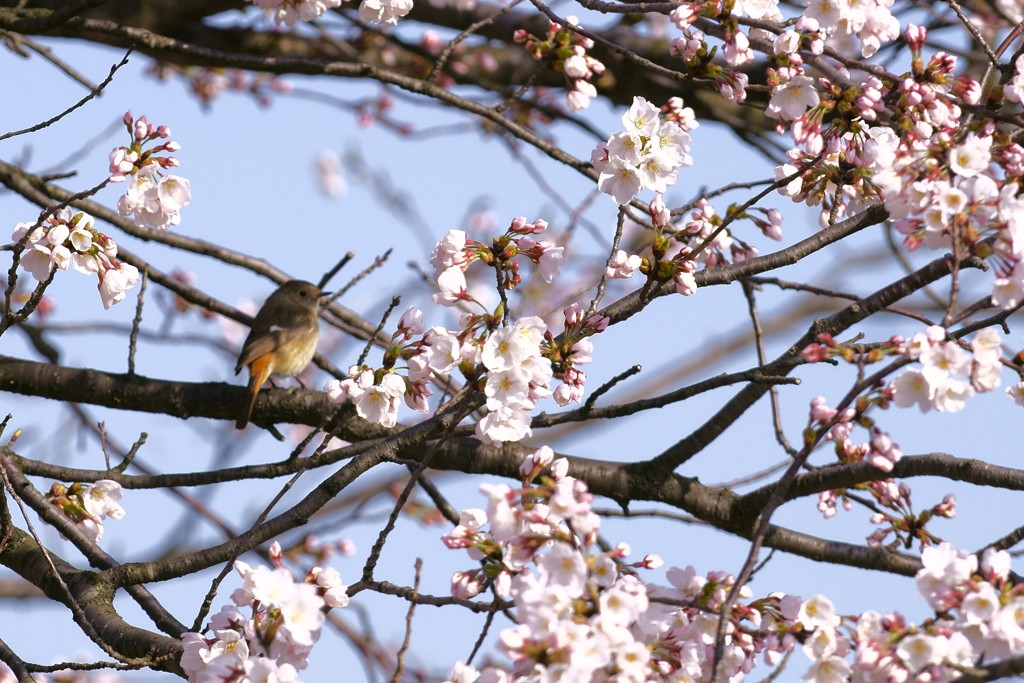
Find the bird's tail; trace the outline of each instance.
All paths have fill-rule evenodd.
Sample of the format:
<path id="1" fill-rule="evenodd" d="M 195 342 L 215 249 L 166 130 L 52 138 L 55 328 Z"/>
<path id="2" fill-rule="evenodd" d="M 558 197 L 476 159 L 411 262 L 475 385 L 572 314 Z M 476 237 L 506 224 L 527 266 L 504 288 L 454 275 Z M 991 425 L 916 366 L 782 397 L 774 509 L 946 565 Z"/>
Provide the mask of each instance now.
<path id="1" fill-rule="evenodd" d="M 246 398 L 242 405 L 236 421 L 236 429 L 242 430 L 247 426 L 259 392 L 263 384 L 270 375 L 271 355 L 266 354 L 256 359 L 249 364 L 249 380 Z"/>

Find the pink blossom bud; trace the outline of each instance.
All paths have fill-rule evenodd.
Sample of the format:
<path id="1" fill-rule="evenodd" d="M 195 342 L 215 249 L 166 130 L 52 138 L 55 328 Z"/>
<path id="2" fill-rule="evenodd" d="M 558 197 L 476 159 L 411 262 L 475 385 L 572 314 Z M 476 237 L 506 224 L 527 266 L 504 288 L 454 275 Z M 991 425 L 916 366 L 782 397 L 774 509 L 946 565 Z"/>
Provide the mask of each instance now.
<path id="1" fill-rule="evenodd" d="M 874 532 L 867 537 L 866 542 L 869 547 L 880 547 L 885 538 L 887 537 L 890 531 L 889 529 L 880 528 L 875 530 Z"/>
<path id="2" fill-rule="evenodd" d="M 941 73 L 946 74 L 952 73 L 956 67 L 957 63 L 957 57 L 944 52 L 934 54 L 930 62 L 929 66 Z"/>
<path id="3" fill-rule="evenodd" d="M 579 303 L 574 302 L 562 310 L 565 320 L 566 327 L 577 325 L 581 320 L 584 312 Z"/>
<path id="4" fill-rule="evenodd" d="M 422 34 L 420 41 L 421 46 L 429 53 L 435 55 L 439 53 L 443 48 L 444 42 L 440 35 L 435 31 L 431 30 L 427 30 Z"/>
<path id="5" fill-rule="evenodd" d="M 978 104 L 981 98 L 982 90 L 978 81 L 965 77 L 960 77 L 956 83 L 955 90 L 966 104 Z"/>
<path id="6" fill-rule="evenodd" d="M 668 225 L 671 219 L 670 213 L 665 203 L 661 194 L 656 194 L 649 204 L 649 207 L 654 225 L 658 227 L 664 227 Z"/>
<path id="7" fill-rule="evenodd" d="M 917 51 L 922 49 L 927 36 L 927 28 L 913 24 L 909 24 L 904 32 L 904 38 L 912 50 Z"/>
<path id="8" fill-rule="evenodd" d="M 558 458 L 553 460 L 549 468 L 550 473 L 552 477 L 557 480 L 561 480 L 564 479 L 568 472 L 569 461 L 565 458 Z"/>
<path id="9" fill-rule="evenodd" d="M 523 230 L 527 222 L 526 216 L 518 216 L 513 219 L 508 230 L 509 232 L 521 234 L 529 231 Z"/>
<path id="10" fill-rule="evenodd" d="M 681 30 L 685 29 L 694 21 L 696 13 L 696 7 L 688 5 L 682 5 L 671 11 L 669 17 L 674 25 Z"/>
<path id="11" fill-rule="evenodd" d="M 554 461 L 554 455 L 553 450 L 547 445 L 541 447 L 530 456 L 535 464 L 541 468 L 549 466 Z"/>
<path id="12" fill-rule="evenodd" d="M 954 494 L 951 493 L 946 495 L 941 503 L 935 507 L 935 513 L 940 516 L 948 518 L 952 518 L 956 516 L 956 499 Z"/>
<path id="13" fill-rule="evenodd" d="M 451 594 L 455 597 L 465 599 L 473 598 L 481 592 L 484 586 L 484 578 L 477 572 L 456 572 L 452 575 L 451 584 Z"/>
<path id="14" fill-rule="evenodd" d="M 581 79 L 589 77 L 590 73 L 587 63 L 584 57 L 577 55 L 573 55 L 564 60 L 563 65 L 564 72 L 569 78 Z"/>
<path id="15" fill-rule="evenodd" d="M 608 327 L 610 323 L 610 319 L 608 316 L 594 315 L 586 321 L 586 326 L 594 333 L 599 333 L 605 331 Z"/>
<path id="16" fill-rule="evenodd" d="M 556 388 L 552 394 L 553 400 L 561 407 L 567 407 L 572 400 L 572 390 L 567 384 L 561 384 Z"/>
<path id="17" fill-rule="evenodd" d="M 828 406 L 824 397 L 820 396 L 812 398 L 810 416 L 812 420 L 823 422 L 827 422 L 836 416 L 837 411 Z"/>
<path id="18" fill-rule="evenodd" d="M 122 119 L 123 123 L 127 126 L 131 126 L 133 121 L 133 117 L 131 112 L 129 109 L 124 115 Z"/>

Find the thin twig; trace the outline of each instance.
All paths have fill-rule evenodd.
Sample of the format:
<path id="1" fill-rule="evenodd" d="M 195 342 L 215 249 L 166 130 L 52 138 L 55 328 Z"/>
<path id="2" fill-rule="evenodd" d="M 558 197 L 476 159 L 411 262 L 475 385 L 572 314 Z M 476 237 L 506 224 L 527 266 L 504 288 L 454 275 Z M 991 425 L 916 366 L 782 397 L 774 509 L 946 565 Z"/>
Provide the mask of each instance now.
<path id="1" fill-rule="evenodd" d="M 349 251 L 342 257 L 334 267 L 322 276 L 318 284 L 319 289 L 323 290 L 329 282 L 354 256 L 353 252 Z"/>
<path id="2" fill-rule="evenodd" d="M 101 94 L 103 90 L 112 80 L 117 71 L 128 63 L 130 55 L 134 48 L 129 48 L 120 62 L 112 66 L 108 75 L 104 80 L 89 93 L 75 104 L 48 120 L 25 129 L 10 132 L 0 135 L 0 141 L 5 140 L 16 136 L 38 131 L 50 126 L 84 105 L 94 98 Z"/>
<path id="3" fill-rule="evenodd" d="M 641 364 L 636 364 L 615 376 L 606 382 L 590 395 L 582 407 L 584 411 L 592 409 L 598 398 L 609 391 L 619 383 L 643 370 Z"/>
<path id="4" fill-rule="evenodd" d="M 357 367 L 363 365 L 373 345 L 374 341 L 382 331 L 389 317 L 394 310 L 401 303 L 401 297 L 396 295 L 392 299 L 388 307 L 382 316 L 378 325 L 374 333 L 367 342 L 356 363 Z"/>
<path id="5" fill-rule="evenodd" d="M 451 54 L 456 46 L 478 30 L 492 23 L 515 8 L 523 0 L 514 0 L 503 8 L 484 18 L 470 25 L 448 43 L 438 56 L 426 80 L 435 83 L 441 74 Z"/>
<path id="6" fill-rule="evenodd" d="M 412 592 L 412 598 L 409 602 L 409 606 L 405 618 L 406 626 L 404 638 L 402 643 L 396 655 L 396 667 L 393 675 L 391 679 L 391 683 L 397 683 L 401 680 L 401 676 L 404 669 L 404 657 L 410 645 L 412 633 L 412 624 L 418 597 L 421 577 L 422 565 L 422 558 L 416 558 L 414 566 L 414 582 Z"/>
<path id="7" fill-rule="evenodd" d="M 135 375 L 135 356 L 137 348 L 137 343 L 142 317 L 144 298 L 148 282 L 149 268 L 148 263 L 142 273 L 140 288 L 137 299 L 137 304 L 134 318 L 133 318 L 131 331 L 129 339 L 128 369 L 127 373 L 130 377 Z"/>
<path id="8" fill-rule="evenodd" d="M 764 347 L 764 334 L 754 294 L 754 288 L 749 280 L 745 279 L 740 282 L 748 305 L 748 311 L 751 319 L 758 365 L 763 366 L 767 363 L 767 359 Z M 779 404 L 778 393 L 775 386 L 771 385 L 769 389 L 769 395 L 773 424 L 776 440 L 786 453 L 792 457 L 796 457 L 796 451 L 789 442 L 785 435 L 782 423 L 781 409 Z"/>
<path id="9" fill-rule="evenodd" d="M 585 319 L 589 319 L 595 312 L 604 294 L 608 278 L 608 271 L 615 256 L 618 250 L 624 228 L 625 208 L 621 205 L 617 215 L 616 229 L 612 245 L 605 263 L 605 269 L 601 276 L 597 286 L 597 290 L 588 308 Z"/>

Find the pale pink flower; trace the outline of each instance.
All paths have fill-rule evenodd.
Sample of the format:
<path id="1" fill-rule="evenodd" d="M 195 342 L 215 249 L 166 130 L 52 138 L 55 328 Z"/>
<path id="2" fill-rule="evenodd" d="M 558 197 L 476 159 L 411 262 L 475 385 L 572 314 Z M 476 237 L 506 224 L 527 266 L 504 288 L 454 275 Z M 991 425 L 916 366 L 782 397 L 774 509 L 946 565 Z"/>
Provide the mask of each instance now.
<path id="1" fill-rule="evenodd" d="M 623 115 L 621 119 L 627 133 L 635 134 L 644 137 L 651 137 L 658 128 L 660 120 L 660 113 L 657 107 L 642 97 L 636 95 L 629 110 Z"/>
<path id="2" fill-rule="evenodd" d="M 840 620 L 831 601 L 825 596 L 818 593 L 806 599 L 801 605 L 797 619 L 806 629 L 811 630 L 818 628 L 834 628 L 839 625 Z"/>
<path id="3" fill-rule="evenodd" d="M 641 266 L 642 260 L 640 256 L 635 254 L 631 255 L 622 250 L 617 250 L 606 268 L 606 276 L 610 279 L 619 279 L 630 278 L 635 271 Z"/>
<path id="4" fill-rule="evenodd" d="M 362 21 L 393 26 L 397 24 L 399 18 L 403 17 L 411 11 L 413 4 L 412 0 L 362 0 L 359 9 L 359 16 Z"/>
<path id="5" fill-rule="evenodd" d="M 118 503 L 123 497 L 123 491 L 120 484 L 111 480 L 97 480 L 89 489 L 83 498 L 84 505 L 88 513 L 98 518 L 106 516 L 116 519 L 121 519 L 126 515 L 123 507 Z"/>
<path id="6" fill-rule="evenodd" d="M 843 658 L 831 655 L 815 661 L 800 679 L 814 681 L 814 683 L 847 683 L 852 670 L 850 666 Z"/>
<path id="7" fill-rule="evenodd" d="M 107 309 L 124 299 L 125 291 L 138 283 L 139 275 L 137 268 L 121 261 L 116 268 L 111 268 L 100 272 L 100 280 L 99 289 L 103 306 Z"/>
<path id="8" fill-rule="evenodd" d="M 963 177 L 973 177 L 987 168 L 991 160 L 992 137 L 980 137 L 974 133 L 970 133 L 962 143 L 950 151 L 949 163 L 951 171 Z"/>
<path id="9" fill-rule="evenodd" d="M 520 441 L 532 434 L 530 426 L 531 419 L 529 413 L 519 409 L 503 405 L 491 411 L 478 422 L 475 430 L 478 437 L 486 443 L 491 443 L 513 441 Z"/>
<path id="10" fill-rule="evenodd" d="M 946 639 L 918 633 L 908 636 L 901 640 L 896 649 L 896 653 L 908 666 L 911 671 L 918 671 L 927 666 L 941 663 L 945 657 Z"/>
<path id="11" fill-rule="evenodd" d="M 469 297 L 465 275 L 461 267 L 453 265 L 440 273 L 437 279 L 439 292 L 431 296 L 436 303 L 447 306 L 452 306 Z"/>
<path id="12" fill-rule="evenodd" d="M 612 196 L 619 205 L 626 204 L 642 189 L 643 185 L 637 167 L 618 156 L 612 156 L 605 165 L 599 176 L 598 185 L 599 190 Z"/>

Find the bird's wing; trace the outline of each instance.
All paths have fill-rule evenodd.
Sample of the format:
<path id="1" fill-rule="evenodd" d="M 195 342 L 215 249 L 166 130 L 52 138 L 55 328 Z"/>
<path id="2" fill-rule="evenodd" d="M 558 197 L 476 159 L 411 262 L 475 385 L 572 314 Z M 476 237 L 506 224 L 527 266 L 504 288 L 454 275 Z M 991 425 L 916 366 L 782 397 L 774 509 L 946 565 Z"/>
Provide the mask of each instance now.
<path id="1" fill-rule="evenodd" d="M 284 345 L 299 338 L 309 332 L 310 325 L 304 321 L 302 323 L 285 326 L 272 325 L 268 332 L 258 332 L 255 326 L 247 338 L 238 359 L 235 370 L 236 375 L 254 360 L 264 355 L 272 352 Z"/>

